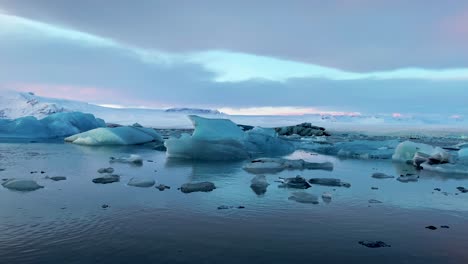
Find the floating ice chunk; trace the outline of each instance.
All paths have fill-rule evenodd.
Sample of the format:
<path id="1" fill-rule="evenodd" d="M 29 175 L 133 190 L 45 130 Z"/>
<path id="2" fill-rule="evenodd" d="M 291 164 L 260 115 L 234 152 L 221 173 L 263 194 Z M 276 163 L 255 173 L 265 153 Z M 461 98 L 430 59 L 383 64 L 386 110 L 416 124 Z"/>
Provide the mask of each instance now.
<path id="1" fill-rule="evenodd" d="M 157 132 L 152 129 L 148 128 L 133 127 L 129 126 L 123 126 L 125 127 L 103 128 L 99 128 L 65 138 L 65 141 L 83 145 L 128 145 L 141 144 L 155 141 L 162 142 L 162 138 Z"/>
<path id="2" fill-rule="evenodd" d="M 49 179 L 55 181 L 62 181 L 67 179 L 67 177 L 63 176 L 53 176 L 51 177 L 46 177 L 46 179 Z"/>
<path id="3" fill-rule="evenodd" d="M 409 182 L 417 182 L 419 178 L 419 176 L 411 174 L 407 175 L 402 175 L 397 178 L 398 181 L 406 183 Z"/>
<path id="4" fill-rule="evenodd" d="M 317 196 L 306 192 L 295 192 L 287 199 L 292 200 L 293 200 L 300 203 L 304 203 L 317 204 L 319 203 L 318 198 Z"/>
<path id="5" fill-rule="evenodd" d="M 107 184 L 115 182 L 119 182 L 120 180 L 120 176 L 118 175 L 104 175 L 106 176 L 96 178 L 92 180 L 93 183 L 102 184 Z"/>
<path id="6" fill-rule="evenodd" d="M 187 183 L 182 185 L 180 189 L 182 193 L 201 192 L 210 192 L 216 188 L 213 182 L 200 182 L 198 183 Z"/>
<path id="7" fill-rule="evenodd" d="M 39 120 L 32 116 L 24 117 L 12 120 L 6 119 L 0 119 L 0 137 L 23 138 L 51 138 L 67 136 L 86 131 L 99 127 L 105 126 L 104 120 L 96 118 L 91 114 L 86 114 L 79 112 L 71 112 L 69 113 L 56 113 Z"/>
<path id="8" fill-rule="evenodd" d="M 262 195 L 265 194 L 269 185 L 269 184 L 266 179 L 265 175 L 257 175 L 251 180 L 251 184 L 250 186 L 253 191 L 258 195 Z"/>
<path id="9" fill-rule="evenodd" d="M 332 198 L 332 194 L 328 192 L 324 192 L 322 195 L 322 200 L 327 203 L 331 202 Z"/>
<path id="10" fill-rule="evenodd" d="M 403 162 L 420 164 L 420 160 L 426 156 L 430 156 L 428 159 L 435 163 L 442 163 L 449 162 L 450 156 L 446 151 L 439 147 L 435 147 L 425 144 L 421 143 L 417 143 L 409 141 L 406 141 L 399 144 L 395 150 L 395 152 L 391 159 Z M 414 161 L 415 155 L 416 157 L 416 161 Z"/>
<path id="11" fill-rule="evenodd" d="M 111 157 L 109 162 L 131 163 L 129 164 L 141 165 L 143 164 L 143 160 L 141 156 L 134 154 L 129 155 L 131 156 L 125 157 L 121 157 L 117 158 Z"/>
<path id="12" fill-rule="evenodd" d="M 379 172 L 375 172 L 377 173 L 372 174 L 372 178 L 381 179 L 395 178 L 395 176 L 388 175 L 384 173 Z"/>
<path id="13" fill-rule="evenodd" d="M 2 186 L 8 189 L 18 191 L 33 191 L 44 187 L 40 185 L 35 181 L 30 179 L 10 179 L 2 183 Z"/>
<path id="14" fill-rule="evenodd" d="M 351 187 L 351 184 L 344 182 L 343 183 L 340 179 L 332 178 L 313 178 L 309 180 L 310 185 L 311 184 L 314 184 L 328 186 L 340 187 L 344 187 L 348 188 Z"/>
<path id="15" fill-rule="evenodd" d="M 150 187 L 154 186 L 156 182 L 155 181 L 153 178 L 145 177 L 134 177 L 130 179 L 128 183 L 129 186 L 140 187 Z"/>
<path id="16" fill-rule="evenodd" d="M 326 170 L 333 170 L 333 163 L 329 162 L 315 163 L 311 162 L 307 162 L 301 159 L 295 160 L 291 160 L 279 158 L 260 158 L 251 161 L 242 168 L 248 172 L 256 174 L 269 173 L 276 173 L 286 169 L 291 170 L 317 169 Z"/>
<path id="17" fill-rule="evenodd" d="M 287 188 L 306 189 L 312 186 L 307 182 L 307 180 L 300 176 L 295 176 L 297 177 L 287 178 L 280 178 L 280 180 L 284 183 L 278 187 Z"/>

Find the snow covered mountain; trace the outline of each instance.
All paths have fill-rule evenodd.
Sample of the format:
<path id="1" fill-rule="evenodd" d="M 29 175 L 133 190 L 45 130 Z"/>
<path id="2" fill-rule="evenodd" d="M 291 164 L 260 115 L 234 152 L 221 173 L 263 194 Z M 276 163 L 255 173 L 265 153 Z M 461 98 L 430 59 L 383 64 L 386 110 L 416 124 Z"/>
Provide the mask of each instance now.
<path id="1" fill-rule="evenodd" d="M 60 99 L 47 98 L 38 96 L 30 92 L 17 92 L 9 91 L 0 93 L 0 118 L 9 119 L 13 119 L 28 116 L 33 116 L 39 119 L 41 119 L 55 113 L 70 112 L 78 111 L 81 112 L 92 113 L 99 112 L 103 107 L 92 105 L 87 103 Z"/>

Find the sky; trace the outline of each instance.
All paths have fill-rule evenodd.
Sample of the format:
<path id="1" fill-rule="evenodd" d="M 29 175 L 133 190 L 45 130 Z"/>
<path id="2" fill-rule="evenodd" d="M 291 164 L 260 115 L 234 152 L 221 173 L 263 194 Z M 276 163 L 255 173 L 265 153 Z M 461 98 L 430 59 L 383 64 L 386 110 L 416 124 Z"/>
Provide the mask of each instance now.
<path id="1" fill-rule="evenodd" d="M 412 115 L 423 114 L 438 114 L 446 116 L 468 116 L 468 1 L 412 0 L 332 0 L 328 1 L 300 0 L 281 1 L 277 0 L 236 1 L 202 0 L 197 1 L 181 0 L 166 1 L 152 0 L 128 1 L 112 0 L 0 0 L 0 90 L 31 91 L 43 96 L 79 100 L 97 104 L 152 108 L 185 107 L 217 108 L 229 113 L 296 114 L 311 113 Z"/>

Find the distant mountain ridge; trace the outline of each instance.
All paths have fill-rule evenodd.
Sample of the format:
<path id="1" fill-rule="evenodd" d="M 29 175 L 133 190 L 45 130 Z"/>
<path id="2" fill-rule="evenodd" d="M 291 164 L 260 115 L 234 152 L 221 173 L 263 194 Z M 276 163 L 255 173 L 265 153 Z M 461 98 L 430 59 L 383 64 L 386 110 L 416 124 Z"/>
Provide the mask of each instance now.
<path id="1" fill-rule="evenodd" d="M 170 109 L 166 109 L 165 112 L 172 113 L 178 113 L 197 114 L 223 114 L 219 111 L 214 109 L 209 109 L 191 108 L 168 108 Z"/>

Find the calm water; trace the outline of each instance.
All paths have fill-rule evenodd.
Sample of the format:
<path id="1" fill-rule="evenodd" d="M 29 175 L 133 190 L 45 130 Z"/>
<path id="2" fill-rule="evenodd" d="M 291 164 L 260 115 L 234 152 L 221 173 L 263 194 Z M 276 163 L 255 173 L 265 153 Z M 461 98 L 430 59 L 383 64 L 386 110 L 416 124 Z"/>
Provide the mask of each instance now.
<path id="1" fill-rule="evenodd" d="M 242 170 L 243 162 L 223 163 L 204 163 L 167 161 L 164 153 L 141 147 L 88 147 L 57 143 L 0 143 L 0 154 L 0 178 L 33 178 L 46 188 L 26 193 L 16 192 L 0 187 L 0 263 L 270 263 L 468 263 L 468 194 L 457 194 L 456 186 L 468 186 L 468 179 L 448 175 L 422 174 L 419 181 L 414 183 L 402 183 L 392 179 L 374 179 L 369 176 L 378 171 L 395 175 L 412 169 L 389 161 L 344 160 L 297 151 L 291 157 L 317 161 L 330 160 L 336 165 L 334 171 L 289 171 L 267 176 L 270 185 L 264 196 L 257 196 L 250 187 L 251 175 Z M 292 177 L 299 174 L 306 178 L 319 177 L 333 177 L 351 183 L 351 188 L 314 186 L 305 191 L 320 196 L 325 190 L 334 196 L 330 203 L 302 204 L 287 199 L 296 190 L 278 188 L 277 177 Z M 109 156 L 123 156 L 137 153 L 146 160 L 141 167 L 115 163 L 111 165 L 121 177 L 121 182 L 103 185 L 92 183 L 92 179 L 98 176 L 97 169 L 109 166 Z M 160 191 L 154 188 L 138 188 L 125 185 L 131 177 L 153 175 L 157 182 L 171 186 L 170 190 Z M 184 194 L 176 189 L 184 182 L 213 181 L 218 188 L 212 192 Z M 392 247 L 372 249 L 357 244 L 361 240 L 382 240 Z M 450 229 L 427 230 L 427 225 L 449 225 Z M 68 180 L 56 182 L 44 178 L 47 176 L 66 176 Z M 246 207 L 242 209 L 217 210 L 221 205 Z M 382 204 L 368 204 L 369 199 L 381 200 Z M 108 204 L 110 208 L 102 209 L 102 204 Z M 46 173 L 29 174 L 41 170 Z M 374 185 L 380 189 L 371 190 Z"/>

